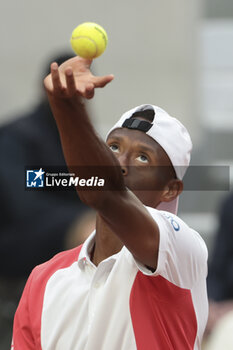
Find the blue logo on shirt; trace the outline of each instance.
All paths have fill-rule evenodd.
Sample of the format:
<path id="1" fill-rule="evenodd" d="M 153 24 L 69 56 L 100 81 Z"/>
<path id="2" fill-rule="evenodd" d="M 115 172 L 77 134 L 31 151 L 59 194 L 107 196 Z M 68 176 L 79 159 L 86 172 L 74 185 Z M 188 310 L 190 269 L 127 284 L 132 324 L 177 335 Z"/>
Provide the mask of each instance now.
<path id="1" fill-rule="evenodd" d="M 178 222 L 173 218 L 173 216 L 166 213 L 163 213 L 163 214 L 170 222 L 173 227 L 173 228 L 175 231 L 179 231 L 180 230 L 180 226 Z"/>

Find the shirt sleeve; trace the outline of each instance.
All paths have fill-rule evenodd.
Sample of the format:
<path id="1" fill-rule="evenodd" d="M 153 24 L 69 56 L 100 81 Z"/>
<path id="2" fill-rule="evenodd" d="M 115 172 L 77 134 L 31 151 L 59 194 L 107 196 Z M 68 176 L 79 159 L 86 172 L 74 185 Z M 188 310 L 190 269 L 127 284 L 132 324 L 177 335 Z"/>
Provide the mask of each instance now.
<path id="1" fill-rule="evenodd" d="M 12 341 L 11 350 L 40 350 L 36 346 L 32 330 L 29 309 L 29 297 L 31 284 L 33 276 L 33 272 L 29 278 L 24 289 L 22 296 L 15 314 L 13 328 L 13 334 Z"/>
<path id="2" fill-rule="evenodd" d="M 144 274 L 150 276 L 155 276 L 160 275 L 179 287 L 190 289 L 197 281 L 200 275 L 207 277 L 207 259 L 208 255 L 206 246 L 203 240 L 197 232 L 193 230 L 180 219 L 177 216 L 165 211 L 160 211 L 152 208 L 146 207 L 149 212 L 159 227 L 159 232 L 160 236 L 159 241 L 159 248 L 157 269 L 153 272 L 149 270 L 146 266 L 135 260 L 138 269 Z"/>

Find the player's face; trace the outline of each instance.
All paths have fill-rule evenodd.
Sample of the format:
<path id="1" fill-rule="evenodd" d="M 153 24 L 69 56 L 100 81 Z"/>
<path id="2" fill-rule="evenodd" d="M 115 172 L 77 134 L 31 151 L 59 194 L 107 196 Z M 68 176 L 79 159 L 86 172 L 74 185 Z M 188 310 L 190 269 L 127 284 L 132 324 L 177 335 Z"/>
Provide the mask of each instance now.
<path id="1" fill-rule="evenodd" d="M 175 175 L 171 162 L 166 153 L 156 141 L 141 131 L 136 130 L 132 130 L 125 128 L 121 128 L 111 132 L 107 140 L 107 144 L 117 158 L 120 164 L 124 178 L 125 184 L 129 189 L 133 191 L 138 198 L 146 205 L 156 207 L 160 202 L 162 191 L 166 185 Z"/>

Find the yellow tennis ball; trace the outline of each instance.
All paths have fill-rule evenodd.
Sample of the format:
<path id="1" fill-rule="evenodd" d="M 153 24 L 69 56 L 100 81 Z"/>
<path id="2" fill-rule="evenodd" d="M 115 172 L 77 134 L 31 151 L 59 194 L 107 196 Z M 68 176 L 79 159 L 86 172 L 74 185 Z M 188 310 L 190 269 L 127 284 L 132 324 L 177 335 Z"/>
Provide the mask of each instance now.
<path id="1" fill-rule="evenodd" d="M 72 48 L 77 55 L 89 59 L 93 59 L 101 55 L 105 51 L 108 41 L 107 33 L 101 26 L 95 23 L 90 22 L 86 22 L 81 24 L 74 29 L 71 37 L 70 41 Z"/>

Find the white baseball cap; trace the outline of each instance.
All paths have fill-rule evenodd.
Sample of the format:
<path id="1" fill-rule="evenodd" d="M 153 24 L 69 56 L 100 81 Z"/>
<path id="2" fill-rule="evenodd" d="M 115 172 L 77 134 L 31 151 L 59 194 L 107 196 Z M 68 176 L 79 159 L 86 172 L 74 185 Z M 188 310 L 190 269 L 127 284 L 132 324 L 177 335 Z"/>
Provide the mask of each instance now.
<path id="1" fill-rule="evenodd" d="M 189 133 L 182 123 L 175 118 L 170 116 L 168 113 L 159 107 L 149 104 L 145 104 L 136 107 L 124 113 L 115 125 L 108 131 L 107 138 L 114 129 L 126 127 L 128 128 L 140 130 L 144 132 L 158 143 L 165 151 L 170 159 L 176 173 L 177 178 L 181 181 L 189 165 L 191 156 L 192 142 Z M 170 202 L 163 202 L 158 205 L 156 209 L 163 210 L 176 214 L 178 209 L 178 196 L 176 199 Z M 152 122 L 142 121 L 133 118 L 133 113 L 144 111 L 146 110 L 154 110 L 154 117 Z"/>

